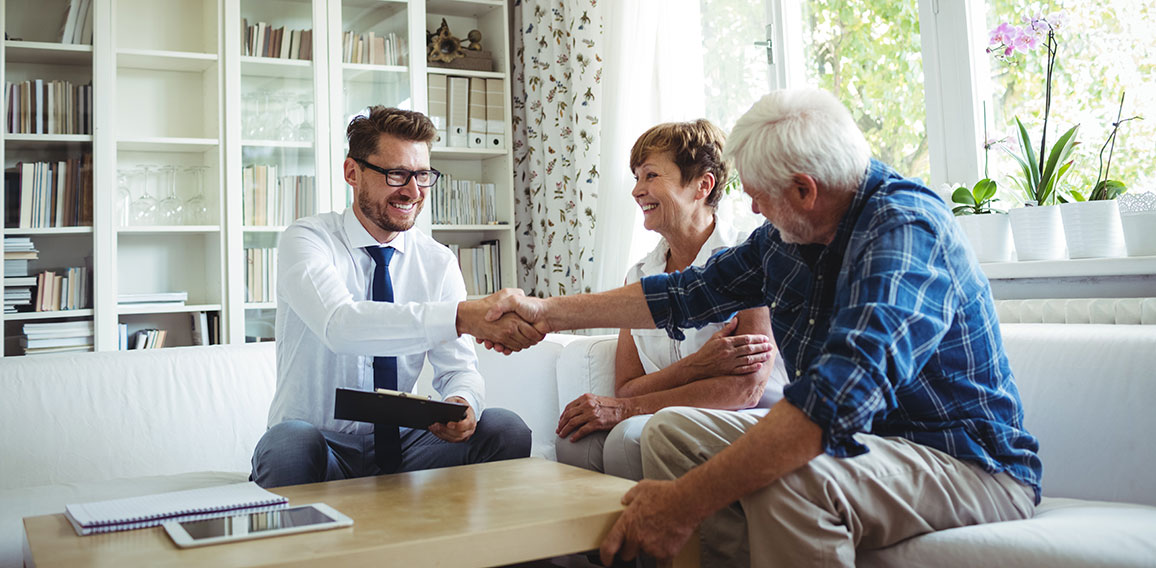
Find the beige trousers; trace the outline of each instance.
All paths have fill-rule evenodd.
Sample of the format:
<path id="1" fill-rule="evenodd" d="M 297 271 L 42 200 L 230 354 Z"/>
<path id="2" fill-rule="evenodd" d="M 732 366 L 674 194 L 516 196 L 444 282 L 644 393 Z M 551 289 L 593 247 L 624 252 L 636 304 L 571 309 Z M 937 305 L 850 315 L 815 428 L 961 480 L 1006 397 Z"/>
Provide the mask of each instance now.
<path id="1" fill-rule="evenodd" d="M 703 567 L 761 567 L 854 566 L 856 550 L 883 548 L 910 537 L 959 526 L 1029 518 L 1034 514 L 1034 490 L 1005 473 L 994 475 L 940 451 L 904 439 L 860 434 L 855 438 L 869 448 L 868 453 L 848 459 L 823 455 L 707 519 L 701 526 Z M 760 418 L 735 412 L 679 407 L 661 410 L 648 423 L 642 439 L 644 473 L 647 479 L 675 479 L 725 449 Z"/>

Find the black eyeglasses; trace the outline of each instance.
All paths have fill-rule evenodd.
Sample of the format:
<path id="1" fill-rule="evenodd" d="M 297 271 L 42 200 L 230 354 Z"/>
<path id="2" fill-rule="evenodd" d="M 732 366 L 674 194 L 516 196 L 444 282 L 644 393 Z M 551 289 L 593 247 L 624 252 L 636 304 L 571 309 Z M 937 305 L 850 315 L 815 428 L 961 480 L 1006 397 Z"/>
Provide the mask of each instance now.
<path id="1" fill-rule="evenodd" d="M 412 170 L 401 168 L 396 168 L 388 169 L 377 166 L 362 159 L 352 158 L 358 163 L 365 167 L 377 172 L 385 176 L 387 185 L 395 187 L 399 187 L 407 185 L 411 178 L 415 179 L 418 187 L 427 188 L 435 185 L 441 174 L 439 171 L 433 169 L 423 170 Z"/>

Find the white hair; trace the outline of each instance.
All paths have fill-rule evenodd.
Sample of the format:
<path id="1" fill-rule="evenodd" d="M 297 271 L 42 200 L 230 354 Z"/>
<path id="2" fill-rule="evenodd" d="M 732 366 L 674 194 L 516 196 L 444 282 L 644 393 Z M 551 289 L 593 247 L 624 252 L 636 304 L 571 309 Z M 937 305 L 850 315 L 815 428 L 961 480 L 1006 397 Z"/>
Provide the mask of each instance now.
<path id="1" fill-rule="evenodd" d="M 739 119 L 727 139 L 724 157 L 733 161 L 748 189 L 779 196 L 790 184 L 791 177 L 798 172 L 809 175 L 822 187 L 835 192 L 852 192 L 858 189 L 870 160 L 870 151 L 863 135 L 855 124 L 849 111 L 829 92 L 819 89 L 776 90 L 761 98 Z"/>

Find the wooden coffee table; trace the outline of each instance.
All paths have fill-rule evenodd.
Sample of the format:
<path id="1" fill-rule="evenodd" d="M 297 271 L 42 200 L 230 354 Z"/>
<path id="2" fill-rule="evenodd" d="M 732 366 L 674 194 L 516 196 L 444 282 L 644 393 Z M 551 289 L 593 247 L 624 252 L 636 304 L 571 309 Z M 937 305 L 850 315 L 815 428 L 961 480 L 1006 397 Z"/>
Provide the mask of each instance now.
<path id="1" fill-rule="evenodd" d="M 634 482 L 541 459 L 525 459 L 280 488 L 273 491 L 289 498 L 292 505 L 325 502 L 355 520 L 354 527 L 189 549 L 178 549 L 161 527 L 78 537 L 62 513 L 23 519 L 33 560 L 38 567 L 67 566 L 235 566 L 294 565 L 455 566 L 498 566 L 596 549 L 623 509 L 620 499 Z M 676 567 L 698 567 L 698 535 L 694 535 L 674 563 Z"/>

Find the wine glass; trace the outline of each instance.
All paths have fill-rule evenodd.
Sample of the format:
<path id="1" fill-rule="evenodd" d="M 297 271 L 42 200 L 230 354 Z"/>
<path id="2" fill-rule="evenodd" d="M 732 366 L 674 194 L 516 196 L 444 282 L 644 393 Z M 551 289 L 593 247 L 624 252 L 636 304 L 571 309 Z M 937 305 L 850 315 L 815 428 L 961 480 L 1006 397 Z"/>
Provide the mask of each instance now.
<path id="1" fill-rule="evenodd" d="M 208 204 L 204 194 L 204 176 L 208 166 L 201 165 L 188 167 L 183 170 L 187 173 L 191 180 L 191 185 L 194 195 L 186 201 L 184 206 L 187 222 L 196 225 L 210 224 Z"/>
<path id="2" fill-rule="evenodd" d="M 133 201 L 130 208 L 130 220 L 132 225 L 139 226 L 153 225 L 156 221 L 157 201 L 151 194 L 149 186 L 155 183 L 154 167 L 149 165 L 139 165 L 138 170 L 142 188 L 142 195 Z"/>
<path id="3" fill-rule="evenodd" d="M 275 128 L 276 135 L 276 139 L 280 141 L 292 141 L 296 139 L 296 135 L 297 127 L 293 120 L 294 110 L 293 95 L 287 92 L 282 92 L 276 96 L 279 111 L 276 115 L 280 116 L 280 120 Z"/>
<path id="4" fill-rule="evenodd" d="M 162 225 L 173 226 L 183 224 L 183 201 L 176 196 L 176 167 L 171 165 L 159 167 L 159 174 L 160 188 L 166 192 L 166 196 L 157 204 L 157 222 Z"/>
<path id="5" fill-rule="evenodd" d="M 129 179 L 132 174 L 131 170 L 123 169 L 118 169 L 117 172 L 117 218 L 119 226 L 123 227 L 130 225 L 130 212 L 132 200 Z"/>
<path id="6" fill-rule="evenodd" d="M 312 142 L 314 137 L 313 118 L 312 114 L 313 106 L 312 98 L 308 94 L 304 94 L 297 99 L 297 103 L 300 109 L 300 120 L 297 126 L 297 137 L 299 141 Z"/>

